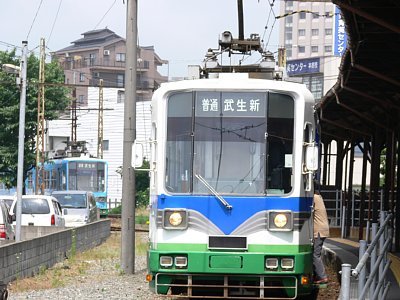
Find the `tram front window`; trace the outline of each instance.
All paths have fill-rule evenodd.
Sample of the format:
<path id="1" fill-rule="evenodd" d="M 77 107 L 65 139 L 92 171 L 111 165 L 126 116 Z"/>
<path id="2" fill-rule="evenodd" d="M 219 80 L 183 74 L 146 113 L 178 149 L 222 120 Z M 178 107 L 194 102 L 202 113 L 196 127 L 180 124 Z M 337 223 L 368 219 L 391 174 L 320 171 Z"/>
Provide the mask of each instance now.
<path id="1" fill-rule="evenodd" d="M 69 162 L 68 190 L 78 190 L 89 191 L 93 192 L 104 191 L 105 174 L 105 170 L 104 163 L 94 162 Z"/>
<path id="2" fill-rule="evenodd" d="M 249 194 L 288 193 L 291 189 L 291 157 L 293 145 L 293 98 L 284 95 L 252 92 L 206 92 L 181 93 L 170 96 L 168 104 L 167 138 L 166 153 L 166 189 L 173 193 L 186 193 L 209 194 L 210 188 L 221 194 Z"/>

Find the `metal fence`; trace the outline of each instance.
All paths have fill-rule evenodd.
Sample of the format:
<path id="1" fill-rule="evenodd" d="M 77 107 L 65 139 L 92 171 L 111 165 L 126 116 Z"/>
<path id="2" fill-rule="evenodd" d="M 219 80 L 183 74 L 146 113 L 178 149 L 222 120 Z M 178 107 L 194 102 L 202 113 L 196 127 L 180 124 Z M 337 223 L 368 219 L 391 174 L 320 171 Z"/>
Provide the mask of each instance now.
<path id="1" fill-rule="evenodd" d="M 360 240 L 359 257 L 359 262 L 356 267 L 351 271 L 351 264 L 342 264 L 341 279 L 341 286 L 340 299 L 345 300 L 350 300 L 351 284 L 351 278 L 358 280 L 358 289 L 357 294 L 359 300 L 370 299 L 370 300 L 379 299 L 385 299 L 391 283 L 385 278 L 391 262 L 387 255 L 392 243 L 392 231 L 389 225 L 393 215 L 383 211 L 380 211 L 380 227 L 378 231 L 378 223 L 372 223 L 372 240 L 368 247 L 366 240 Z"/>

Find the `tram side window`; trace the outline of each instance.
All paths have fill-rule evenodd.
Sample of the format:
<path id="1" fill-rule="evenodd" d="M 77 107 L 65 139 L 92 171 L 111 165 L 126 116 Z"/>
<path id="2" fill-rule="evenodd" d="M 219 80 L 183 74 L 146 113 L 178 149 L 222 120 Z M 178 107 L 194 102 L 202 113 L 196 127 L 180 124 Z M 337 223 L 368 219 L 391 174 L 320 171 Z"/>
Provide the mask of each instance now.
<path id="1" fill-rule="evenodd" d="M 51 184 L 50 188 L 54 190 L 55 188 L 56 190 L 56 184 L 57 170 L 53 169 L 51 175 Z"/>
<path id="2" fill-rule="evenodd" d="M 69 171 L 68 182 L 68 190 L 76 190 L 77 188 L 77 183 L 76 185 L 77 177 L 77 163 L 75 162 L 69 162 L 68 167 Z"/>
<path id="3" fill-rule="evenodd" d="M 191 168 L 192 136 L 192 93 L 178 93 L 180 94 L 171 95 L 168 101 L 167 137 L 166 154 L 166 175 L 165 182 L 166 188 L 169 192 L 178 193 L 186 193 L 190 191 L 190 177 L 192 172 Z"/>
<path id="4" fill-rule="evenodd" d="M 291 178 L 292 174 L 293 143 L 294 125 L 294 100 L 288 95 L 269 93 L 268 118 L 268 126 L 267 130 L 268 134 L 268 139 L 267 143 L 268 155 L 267 163 L 268 167 L 267 178 L 267 193 L 274 194 L 281 194 L 290 192 L 292 188 L 292 182 Z"/>
<path id="5" fill-rule="evenodd" d="M 66 175 L 65 170 L 62 170 L 61 177 L 61 182 L 62 180 L 61 184 L 62 190 L 67 190 L 66 179 Z"/>
<path id="6" fill-rule="evenodd" d="M 105 173 L 104 169 L 105 165 L 102 163 L 97 163 L 97 182 L 98 180 L 97 189 L 99 191 L 104 191 L 105 189 Z"/>

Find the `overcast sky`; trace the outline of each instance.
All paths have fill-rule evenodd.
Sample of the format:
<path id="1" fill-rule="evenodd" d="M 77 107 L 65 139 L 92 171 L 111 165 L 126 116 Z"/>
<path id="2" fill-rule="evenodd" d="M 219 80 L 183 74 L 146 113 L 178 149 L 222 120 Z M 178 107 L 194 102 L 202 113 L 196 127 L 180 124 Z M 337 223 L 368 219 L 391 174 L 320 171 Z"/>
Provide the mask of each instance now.
<path id="1" fill-rule="evenodd" d="M 218 39 L 221 33 L 226 30 L 231 31 L 234 37 L 238 38 L 237 0 L 137 0 L 138 6 L 138 37 L 140 46 L 154 46 L 156 52 L 161 58 L 169 61 L 169 65 L 158 70 L 163 74 L 172 77 L 182 77 L 187 75 L 187 65 L 200 64 L 208 48 L 218 48 Z M 120 0 L 0 0 L 0 50 L 9 50 L 16 46 L 19 54 L 22 41 L 28 40 L 28 49 L 37 51 L 41 36 L 46 40 L 47 51 L 55 51 L 69 46 L 71 42 L 81 38 L 81 34 L 88 31 L 107 27 L 125 39 L 126 17 L 126 1 Z M 270 13 L 270 3 L 274 3 L 275 14 L 278 15 L 278 1 L 270 0 L 243 0 L 244 10 L 244 34 L 247 39 L 251 33 L 258 33 L 265 44 L 269 40 L 266 50 L 276 52 L 278 41 L 278 21 L 274 22 L 274 15 Z"/>

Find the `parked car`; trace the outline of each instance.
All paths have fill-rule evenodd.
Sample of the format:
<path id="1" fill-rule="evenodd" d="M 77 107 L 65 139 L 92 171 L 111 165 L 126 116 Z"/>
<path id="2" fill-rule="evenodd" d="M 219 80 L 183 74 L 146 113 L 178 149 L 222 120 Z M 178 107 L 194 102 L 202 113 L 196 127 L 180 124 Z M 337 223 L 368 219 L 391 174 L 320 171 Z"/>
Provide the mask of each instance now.
<path id="1" fill-rule="evenodd" d="M 44 195 L 23 195 L 22 198 L 21 225 L 40 226 L 56 226 L 65 227 L 65 221 L 60 204 L 56 198 L 52 196 Z M 13 224 L 15 224 L 16 218 L 16 206 L 18 200 L 14 199 L 11 209 L 13 220 Z"/>
<path id="2" fill-rule="evenodd" d="M 17 196 L 5 195 L 0 195 L 0 200 L 4 200 L 5 203 L 8 207 L 10 209 L 13 202 L 16 197 Z"/>
<path id="3" fill-rule="evenodd" d="M 95 198 L 92 192 L 86 191 L 54 191 L 51 195 L 57 198 L 62 208 L 67 228 L 68 227 L 72 227 L 81 226 L 97 220 L 98 220 L 98 210 L 96 204 Z"/>
<path id="4" fill-rule="evenodd" d="M 12 225 L 12 218 L 9 212 L 9 209 L 4 200 L 0 199 L 0 240 L 15 240 L 15 233 L 14 229 Z"/>

